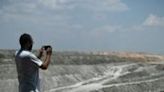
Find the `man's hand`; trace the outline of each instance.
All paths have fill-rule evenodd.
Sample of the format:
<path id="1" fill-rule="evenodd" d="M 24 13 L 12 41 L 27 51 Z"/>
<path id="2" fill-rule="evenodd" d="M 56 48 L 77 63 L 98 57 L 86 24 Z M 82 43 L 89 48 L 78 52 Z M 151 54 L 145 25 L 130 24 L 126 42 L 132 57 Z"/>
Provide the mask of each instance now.
<path id="1" fill-rule="evenodd" d="M 39 53 L 38 57 L 39 59 L 43 56 L 44 48 L 42 46 L 40 50 L 39 48 Z"/>
<path id="2" fill-rule="evenodd" d="M 50 47 L 48 48 L 47 48 L 46 52 L 46 56 L 44 61 L 42 65 L 40 67 L 41 69 L 46 70 L 48 67 L 50 63 L 52 52 L 52 48 Z"/>
<path id="3" fill-rule="evenodd" d="M 52 48 L 48 48 L 46 51 L 47 53 L 47 55 L 52 55 Z"/>

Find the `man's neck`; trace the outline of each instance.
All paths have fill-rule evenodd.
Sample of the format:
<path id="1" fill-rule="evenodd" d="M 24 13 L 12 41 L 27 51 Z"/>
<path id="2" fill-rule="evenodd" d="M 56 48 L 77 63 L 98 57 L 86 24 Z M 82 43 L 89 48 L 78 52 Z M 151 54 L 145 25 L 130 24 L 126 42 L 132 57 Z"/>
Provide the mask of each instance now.
<path id="1" fill-rule="evenodd" d="M 21 50 L 32 51 L 27 48 L 21 48 Z"/>

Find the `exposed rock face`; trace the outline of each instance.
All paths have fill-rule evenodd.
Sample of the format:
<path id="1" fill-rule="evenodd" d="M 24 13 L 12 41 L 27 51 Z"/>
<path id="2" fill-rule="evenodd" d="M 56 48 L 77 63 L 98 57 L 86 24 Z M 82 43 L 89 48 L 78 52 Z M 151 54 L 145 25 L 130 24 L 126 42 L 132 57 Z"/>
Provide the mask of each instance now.
<path id="1" fill-rule="evenodd" d="M 129 63 L 124 62 L 126 63 L 109 64 L 101 65 L 90 65 L 70 66 L 62 66 L 63 71 L 61 72 L 70 71 L 61 76 L 54 76 L 52 80 L 50 81 L 53 81 L 57 83 L 59 83 L 59 85 L 52 85 L 52 88 L 46 89 L 47 92 L 159 92 L 163 90 L 164 90 L 164 73 L 163 69 L 164 67 L 161 65 L 153 64 L 133 63 Z"/>
<path id="2" fill-rule="evenodd" d="M 120 56 L 120 54 L 117 56 L 122 58 L 116 58 L 117 54 L 111 57 L 111 54 L 99 55 L 96 54 L 96 58 L 92 55 L 88 54 L 78 54 L 58 53 L 54 55 L 59 60 L 63 63 L 59 63 L 59 61 L 55 61 L 52 63 L 47 71 L 40 71 L 41 83 L 41 89 L 45 92 L 164 92 L 164 69 L 163 56 L 139 54 L 141 56 L 138 58 L 133 58 L 131 54 L 130 59 L 124 54 L 126 56 Z M 0 65 L 0 92 L 18 92 L 18 86 L 16 68 L 13 57 L 13 53 L 8 53 L 3 56 L 0 60 L 1 64 Z M 91 60 L 95 60 L 98 63 L 95 63 Z M 109 61 L 115 60 L 115 62 L 111 62 Z M 98 62 L 99 59 L 102 62 Z M 87 61 L 82 61 L 84 60 L 89 60 Z M 80 61 L 80 63 L 76 62 Z M 110 59 L 113 58 L 114 56 L 114 59 Z M 68 62 L 64 62 L 67 61 L 68 59 Z M 88 61 L 90 60 L 93 62 Z M 144 57 L 147 56 L 146 58 Z M 123 59 L 125 60 L 120 60 Z M 56 62 L 58 63 L 53 63 Z"/>

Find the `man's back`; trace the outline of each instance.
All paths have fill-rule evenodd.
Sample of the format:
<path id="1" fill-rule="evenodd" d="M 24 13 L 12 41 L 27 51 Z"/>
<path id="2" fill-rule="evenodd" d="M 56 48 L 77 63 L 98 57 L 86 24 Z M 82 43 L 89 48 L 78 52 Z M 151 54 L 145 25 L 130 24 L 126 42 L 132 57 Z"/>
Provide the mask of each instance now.
<path id="1" fill-rule="evenodd" d="M 40 67 L 42 63 L 43 62 L 39 60 L 35 55 L 30 52 L 26 50 L 20 50 L 16 52 L 16 56 L 15 58 L 17 69 L 18 74 L 19 86 L 19 92 L 39 92 L 39 65 Z"/>

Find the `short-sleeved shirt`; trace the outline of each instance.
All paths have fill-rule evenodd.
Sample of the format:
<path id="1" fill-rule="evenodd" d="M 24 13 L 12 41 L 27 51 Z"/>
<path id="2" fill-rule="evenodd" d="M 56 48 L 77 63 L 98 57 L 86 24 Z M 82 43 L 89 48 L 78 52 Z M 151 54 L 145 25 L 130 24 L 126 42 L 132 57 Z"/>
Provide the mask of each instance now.
<path id="1" fill-rule="evenodd" d="M 25 50 L 21 50 L 17 51 L 15 55 L 16 55 L 15 58 L 16 65 L 18 74 L 19 90 L 19 92 L 40 92 L 40 89 L 39 84 L 40 86 L 39 79 L 39 68 L 42 64 L 42 61 L 35 56 L 32 52 Z"/>

